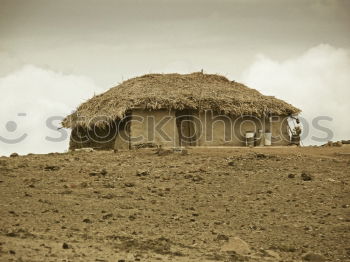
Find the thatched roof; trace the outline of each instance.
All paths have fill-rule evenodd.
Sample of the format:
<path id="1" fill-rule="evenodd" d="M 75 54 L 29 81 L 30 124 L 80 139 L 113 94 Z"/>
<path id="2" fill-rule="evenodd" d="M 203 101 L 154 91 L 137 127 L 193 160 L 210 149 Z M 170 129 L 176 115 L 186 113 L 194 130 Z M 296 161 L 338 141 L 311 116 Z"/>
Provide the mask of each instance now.
<path id="1" fill-rule="evenodd" d="M 237 82 L 228 80 L 226 77 L 213 74 L 194 73 L 190 74 L 150 74 L 130 79 L 113 88 L 102 94 L 93 97 L 79 106 L 75 112 L 65 118 L 62 123 L 63 127 L 71 128 L 78 126 L 91 126 L 90 119 L 100 116 L 106 116 L 110 119 L 119 119 L 124 117 L 126 112 L 135 108 L 143 108 L 146 110 L 169 109 L 189 109 L 198 110 L 211 109 L 222 114 L 235 115 L 239 115 L 252 114 L 259 117 L 271 114 L 276 115 L 289 115 L 298 114 L 300 110 L 289 104 L 283 101 L 270 96 L 265 96 L 256 90 Z"/>

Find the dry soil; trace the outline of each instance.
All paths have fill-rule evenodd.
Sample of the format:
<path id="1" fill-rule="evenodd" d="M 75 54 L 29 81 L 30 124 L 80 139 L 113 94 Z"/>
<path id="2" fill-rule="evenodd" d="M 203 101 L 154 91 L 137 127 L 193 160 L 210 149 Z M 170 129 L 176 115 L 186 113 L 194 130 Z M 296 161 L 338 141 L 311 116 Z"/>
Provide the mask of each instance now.
<path id="1" fill-rule="evenodd" d="M 350 261 L 350 146 L 339 147 L 319 148 L 309 147 L 299 148 L 189 149 L 188 156 L 177 153 L 159 157 L 150 149 L 122 152 L 74 152 L 58 154 L 0 157 L 0 261 L 250 261 L 342 261 Z"/>

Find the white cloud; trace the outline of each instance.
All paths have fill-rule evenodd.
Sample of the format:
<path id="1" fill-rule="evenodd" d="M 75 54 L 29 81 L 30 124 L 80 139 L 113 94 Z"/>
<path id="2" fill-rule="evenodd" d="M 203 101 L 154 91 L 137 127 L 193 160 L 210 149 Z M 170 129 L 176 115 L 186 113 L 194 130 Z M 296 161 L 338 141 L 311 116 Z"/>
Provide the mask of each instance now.
<path id="1" fill-rule="evenodd" d="M 299 56 L 282 61 L 276 61 L 263 55 L 259 55 L 256 60 L 243 74 L 241 81 L 267 95 L 274 95 L 289 102 L 303 110 L 302 116 L 307 120 L 310 126 L 310 131 L 308 136 L 304 140 L 304 144 L 323 144 L 314 140 L 312 136 L 322 138 L 326 137 L 326 133 L 312 126 L 312 119 L 319 116 L 328 116 L 332 118 L 332 121 L 321 121 L 320 124 L 325 127 L 331 129 L 334 135 L 332 140 L 350 139 L 350 125 L 349 121 L 350 105 L 349 101 L 350 95 L 350 54 L 349 50 L 337 48 L 324 44 L 312 48 Z"/>
<path id="2" fill-rule="evenodd" d="M 46 125 L 46 120 L 50 117 L 55 116 L 64 117 L 74 109 L 82 102 L 102 90 L 96 86 L 92 80 L 84 76 L 68 75 L 41 68 L 32 65 L 28 65 L 0 79 L 0 85 L 1 99 L 0 110 L 1 114 L 0 121 L 0 155 L 7 155 L 13 152 L 22 154 L 29 153 L 45 153 L 54 151 L 61 152 L 68 148 L 69 137 L 60 142 L 53 142 L 47 141 L 46 137 L 59 138 L 61 134 Z M 10 144 L 4 140 L 14 141 L 26 133 L 26 137 L 22 142 Z M 59 119 L 51 123 L 59 127 Z M 25 116 L 17 115 L 24 112 Z M 69 131 L 65 131 L 68 136 Z"/>

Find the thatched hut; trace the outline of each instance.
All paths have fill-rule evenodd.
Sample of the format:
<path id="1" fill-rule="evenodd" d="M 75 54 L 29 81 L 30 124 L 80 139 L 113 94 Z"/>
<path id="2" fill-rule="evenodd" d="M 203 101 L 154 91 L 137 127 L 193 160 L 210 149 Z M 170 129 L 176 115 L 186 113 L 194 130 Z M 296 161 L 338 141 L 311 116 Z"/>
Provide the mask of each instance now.
<path id="1" fill-rule="evenodd" d="M 286 145 L 290 143 L 290 134 L 287 118 L 298 114 L 300 110 L 289 104 L 274 97 L 261 95 L 258 91 L 219 75 L 198 73 L 190 74 L 150 74 L 130 79 L 104 93 L 93 97 L 79 106 L 75 112 L 65 118 L 62 123 L 63 127 L 72 129 L 70 149 L 89 147 L 100 149 L 128 149 L 147 146 L 162 145 L 166 147 L 191 146 L 246 146 L 248 141 L 257 145 L 269 145 L 269 139 L 272 145 Z"/>

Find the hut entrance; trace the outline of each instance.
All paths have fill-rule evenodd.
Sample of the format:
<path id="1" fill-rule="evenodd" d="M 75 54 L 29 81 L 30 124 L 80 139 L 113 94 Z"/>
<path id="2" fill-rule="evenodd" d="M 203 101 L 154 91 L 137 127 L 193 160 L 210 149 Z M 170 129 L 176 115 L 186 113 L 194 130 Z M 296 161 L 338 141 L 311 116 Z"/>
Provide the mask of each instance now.
<path id="1" fill-rule="evenodd" d="M 180 111 L 176 111 L 175 115 L 176 117 L 176 124 L 178 133 L 179 141 L 179 146 L 195 146 L 196 144 L 196 130 L 194 121 L 193 114 L 190 110 L 184 110 Z"/>

